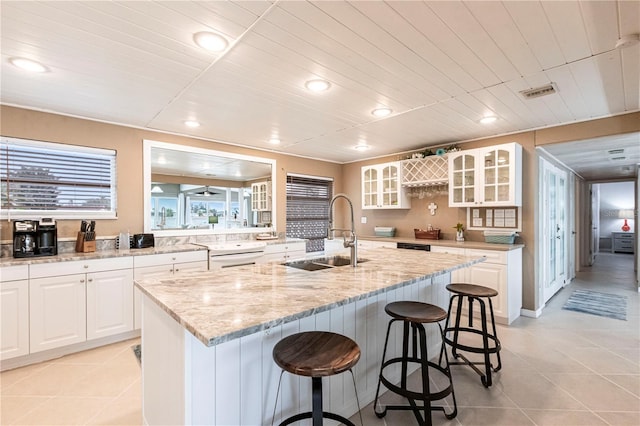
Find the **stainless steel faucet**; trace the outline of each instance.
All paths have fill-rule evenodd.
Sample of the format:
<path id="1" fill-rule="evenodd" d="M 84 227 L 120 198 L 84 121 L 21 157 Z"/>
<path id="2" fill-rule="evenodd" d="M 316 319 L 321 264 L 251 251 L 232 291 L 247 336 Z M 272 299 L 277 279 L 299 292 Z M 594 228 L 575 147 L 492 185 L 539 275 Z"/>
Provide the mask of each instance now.
<path id="1" fill-rule="evenodd" d="M 160 215 L 160 223 L 159 225 L 161 228 L 165 226 L 166 224 L 166 209 L 164 206 L 161 208 Z"/>
<path id="2" fill-rule="evenodd" d="M 332 240 L 334 231 L 342 231 L 344 240 L 343 244 L 345 248 L 350 248 L 350 261 L 352 267 L 357 267 L 357 239 L 355 231 L 354 212 L 353 205 L 350 199 L 345 194 L 337 194 L 331 199 L 329 206 L 329 211 L 328 234 L 327 239 Z M 333 205 L 337 198 L 343 198 L 349 203 L 351 218 L 351 229 L 333 228 Z M 349 237 L 347 240 L 347 231 L 349 233 Z"/>

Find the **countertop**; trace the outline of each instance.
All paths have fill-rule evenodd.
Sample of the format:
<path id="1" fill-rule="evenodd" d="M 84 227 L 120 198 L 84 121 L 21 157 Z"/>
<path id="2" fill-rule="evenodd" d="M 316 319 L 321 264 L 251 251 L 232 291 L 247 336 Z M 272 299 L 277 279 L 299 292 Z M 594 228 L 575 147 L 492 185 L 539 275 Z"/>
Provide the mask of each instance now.
<path id="1" fill-rule="evenodd" d="M 469 241 L 458 242 L 454 240 L 445 240 L 441 239 L 437 240 L 422 239 L 418 239 L 411 237 L 389 237 L 367 236 L 358 236 L 358 239 L 364 240 L 375 241 L 402 242 L 418 244 L 426 244 L 434 246 L 454 247 L 466 249 L 480 249 L 485 250 L 508 251 L 525 247 L 525 244 L 504 244 Z"/>
<path id="2" fill-rule="evenodd" d="M 483 261 L 485 258 L 474 258 L 449 254 L 387 248 L 359 250 L 358 259 L 369 259 L 355 267 L 347 266 L 310 272 L 285 266 L 276 262 L 257 265 L 249 265 L 204 272 L 193 272 L 175 276 L 136 281 L 135 285 L 146 295 L 186 329 L 207 346 L 212 346 L 362 299 L 380 293 Z"/>
<path id="3" fill-rule="evenodd" d="M 49 263 L 97 259 L 132 256 L 139 256 L 168 253 L 206 250 L 206 247 L 194 244 L 179 244 L 165 246 L 140 249 L 120 250 L 103 250 L 87 253 L 79 253 L 75 252 L 59 254 L 54 256 L 49 256 L 25 258 L 17 258 L 9 257 L 0 259 L 0 267 L 5 267 L 19 265 Z"/>

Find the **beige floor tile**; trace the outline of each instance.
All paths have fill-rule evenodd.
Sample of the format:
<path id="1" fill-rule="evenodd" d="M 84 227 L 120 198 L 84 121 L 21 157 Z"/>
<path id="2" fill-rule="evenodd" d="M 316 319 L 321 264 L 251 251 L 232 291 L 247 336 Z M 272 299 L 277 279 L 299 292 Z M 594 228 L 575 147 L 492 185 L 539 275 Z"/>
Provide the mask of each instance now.
<path id="1" fill-rule="evenodd" d="M 599 374 L 640 374 L 640 364 L 631 362 L 604 348 L 578 348 L 564 351 L 568 356 L 582 364 L 588 368 Z"/>
<path id="2" fill-rule="evenodd" d="M 540 374 L 528 374 L 513 375 L 508 377 L 504 377 L 501 382 L 504 394 L 513 401 L 519 407 L 525 409 L 534 409 L 544 407 L 545 409 L 572 410 L 586 410 L 586 407 L 578 401 L 563 389 L 555 385 L 546 377 Z"/>
<path id="3" fill-rule="evenodd" d="M 48 400 L 51 397 L 35 397 L 31 396 L 23 397 L 2 396 L 0 406 L 0 424 L 4 425 L 13 424 L 15 421 L 29 412 L 35 409 Z"/>
<path id="4" fill-rule="evenodd" d="M 526 409 L 524 413 L 534 421 L 537 426 L 586 426 L 607 425 L 607 423 L 595 414 L 589 411 L 559 410 L 534 410 Z"/>
<path id="5" fill-rule="evenodd" d="M 554 383 L 569 393 L 592 411 L 636 411 L 640 410 L 640 398 L 623 389 L 617 385 L 600 376 L 592 374 L 557 374 L 550 378 Z"/>
<path id="6" fill-rule="evenodd" d="M 61 393 L 64 389 L 72 388 L 75 382 L 83 379 L 93 371 L 98 366 L 86 364 L 51 364 L 44 368 L 39 370 L 2 390 L 2 395 L 15 396 L 56 396 Z"/>
<path id="7" fill-rule="evenodd" d="M 115 397 L 121 395 L 122 391 L 135 382 L 138 378 L 136 371 L 129 367 L 119 364 L 110 364 L 106 364 L 97 366 L 90 372 L 74 382 L 73 386 L 69 386 L 62 388 L 59 395 L 68 396 Z M 135 364 L 135 368 L 140 369 Z"/>
<path id="8" fill-rule="evenodd" d="M 121 353 L 125 348 L 133 345 L 135 343 L 128 343 L 132 340 L 128 340 L 124 342 L 120 342 L 93 349 L 71 354 L 53 361 L 54 363 L 67 364 L 102 364 L 112 359 Z"/>
<path id="9" fill-rule="evenodd" d="M 53 397 L 49 399 L 30 412 L 19 418 L 14 424 L 19 425 L 80 425 L 84 424 L 98 412 L 103 409 L 110 399 L 98 398 Z"/>
<path id="10" fill-rule="evenodd" d="M 502 408 L 466 408 L 460 410 L 457 419 L 462 425 L 485 426 L 514 426 L 535 425 L 520 409 Z"/>
<path id="11" fill-rule="evenodd" d="M 609 425 L 616 426 L 635 426 L 640 425 L 640 412 L 596 412 L 596 414 L 605 420 Z"/>
<path id="12" fill-rule="evenodd" d="M 613 382 L 637 396 L 640 397 L 640 375 L 604 375 L 605 378 Z"/>
<path id="13" fill-rule="evenodd" d="M 36 372 L 48 367 L 51 364 L 43 362 L 22 367 L 10 370 L 4 371 L 0 374 L 0 389 L 3 390 L 8 387 L 30 376 Z"/>
<path id="14" fill-rule="evenodd" d="M 120 397 L 108 403 L 105 408 L 87 422 L 88 425 L 142 425 L 142 417 L 141 398 L 126 398 Z"/>

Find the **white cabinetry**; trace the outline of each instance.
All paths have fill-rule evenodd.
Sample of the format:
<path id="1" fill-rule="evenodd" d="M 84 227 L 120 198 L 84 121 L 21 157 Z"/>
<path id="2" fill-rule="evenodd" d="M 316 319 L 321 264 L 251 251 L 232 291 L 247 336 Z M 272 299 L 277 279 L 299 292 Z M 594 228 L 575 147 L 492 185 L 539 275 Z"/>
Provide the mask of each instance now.
<path id="1" fill-rule="evenodd" d="M 612 252 L 634 253 L 634 232 L 612 232 L 613 238 L 613 245 Z"/>
<path id="2" fill-rule="evenodd" d="M 115 258 L 30 265 L 30 352 L 33 353 L 81 342 L 95 338 L 132 330 L 133 321 L 132 293 L 133 289 L 132 270 L 133 262 L 131 257 Z"/>
<path id="3" fill-rule="evenodd" d="M 169 253 L 141 256 L 134 257 L 134 280 L 140 280 L 158 277 L 167 276 L 182 272 L 205 271 L 208 269 L 208 252 L 205 250 Z M 135 288 L 133 293 L 134 301 L 134 329 L 140 329 L 141 325 L 141 293 L 139 289 Z"/>
<path id="4" fill-rule="evenodd" d="M 402 166 L 401 162 L 386 163 L 361 167 L 362 197 L 362 209 L 406 209 L 410 208 L 410 199 L 402 185 Z"/>
<path id="5" fill-rule="evenodd" d="M 251 184 L 252 193 L 251 198 L 251 205 L 253 211 L 271 211 L 271 182 L 265 181 Z"/>
<path id="6" fill-rule="evenodd" d="M 519 316 L 522 305 L 522 248 L 506 251 L 467 249 L 437 246 L 431 246 L 431 251 L 461 255 L 469 257 L 486 257 L 485 261 L 468 267 L 451 272 L 451 282 L 476 284 L 495 289 L 499 293 L 492 300 L 496 322 L 508 325 Z"/>
<path id="7" fill-rule="evenodd" d="M 1 277 L 0 308 L 1 330 L 0 339 L 1 343 L 0 348 L 0 359 L 4 360 L 15 357 L 25 355 L 29 353 L 29 296 L 28 265 L 18 265 L 14 266 L 3 267 Z"/>
<path id="8" fill-rule="evenodd" d="M 359 240 L 357 245 L 359 249 L 363 249 L 388 248 L 396 248 L 398 243 L 390 241 L 381 241 L 363 240 Z"/>
<path id="9" fill-rule="evenodd" d="M 522 147 L 516 143 L 510 143 L 501 145 L 449 153 L 449 207 L 500 206 L 522 206 Z"/>
<path id="10" fill-rule="evenodd" d="M 269 244 L 265 247 L 264 254 L 256 263 L 280 262 L 284 262 L 296 259 L 304 258 L 306 255 L 306 241 L 294 241 L 292 242 L 274 244 Z"/>

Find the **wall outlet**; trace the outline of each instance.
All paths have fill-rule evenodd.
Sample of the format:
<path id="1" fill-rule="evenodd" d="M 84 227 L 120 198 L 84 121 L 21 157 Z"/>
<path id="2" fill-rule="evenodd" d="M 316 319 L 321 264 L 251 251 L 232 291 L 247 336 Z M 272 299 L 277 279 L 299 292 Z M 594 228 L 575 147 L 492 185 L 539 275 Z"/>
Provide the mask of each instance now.
<path id="1" fill-rule="evenodd" d="M 366 224 L 367 222 L 367 217 L 363 217 L 365 216 L 361 217 L 361 224 Z"/>

